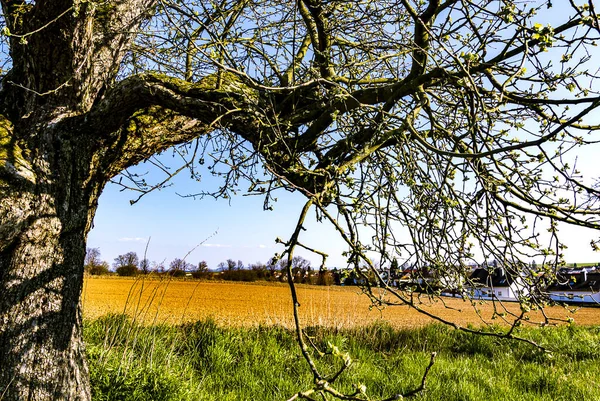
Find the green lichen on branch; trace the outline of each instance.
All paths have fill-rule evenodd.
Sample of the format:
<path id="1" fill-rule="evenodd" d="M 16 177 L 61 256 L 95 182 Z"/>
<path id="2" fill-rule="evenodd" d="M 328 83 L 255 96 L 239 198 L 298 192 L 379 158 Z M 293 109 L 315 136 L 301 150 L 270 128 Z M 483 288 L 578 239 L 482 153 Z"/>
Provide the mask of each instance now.
<path id="1" fill-rule="evenodd" d="M 190 141 L 212 130 L 210 124 L 198 119 L 189 117 L 172 110 L 158 106 L 153 106 L 136 111 L 115 133 L 118 139 L 113 142 L 114 146 L 107 150 L 101 157 L 104 161 L 112 159 L 111 166 L 104 169 L 107 176 L 111 177 L 128 167 L 136 164 L 174 145 Z"/>
<path id="2" fill-rule="evenodd" d="M 5 19 L 7 23 L 6 33 L 16 33 L 20 34 L 23 24 L 25 16 L 34 6 L 23 1 L 18 1 L 16 2 L 9 3 L 7 12 L 5 16 Z"/>
<path id="3" fill-rule="evenodd" d="M 137 85 L 146 87 L 149 96 L 163 101 L 163 106 L 180 111 L 187 108 L 186 113 L 199 115 L 207 112 L 220 114 L 233 111 L 234 109 L 245 110 L 254 106 L 260 102 L 260 92 L 244 79 L 236 74 L 229 72 L 216 72 L 205 77 L 197 82 L 189 82 L 179 78 L 157 73 L 142 74 L 131 79 L 124 85 L 131 85 L 134 89 Z M 192 105 L 202 103 L 199 107 L 200 112 L 194 112 Z"/>
<path id="4" fill-rule="evenodd" d="M 203 78 L 198 82 L 202 87 L 211 90 L 216 90 L 232 94 L 243 95 L 252 103 L 256 104 L 258 101 L 258 92 L 252 88 L 238 75 L 229 71 L 218 71 Z"/>
<path id="5" fill-rule="evenodd" d="M 166 118 L 172 117 L 174 113 L 172 111 L 163 109 L 155 106 L 147 109 L 140 110 L 133 114 L 133 115 L 129 120 L 126 129 L 129 134 L 136 134 L 140 135 L 138 131 L 150 129 L 159 125 Z"/>
<path id="6" fill-rule="evenodd" d="M 114 16 L 117 9 L 117 4 L 111 1 L 91 1 L 83 4 L 84 7 L 86 7 L 86 12 L 92 12 L 94 20 L 94 27 L 96 30 L 103 31 L 108 30 L 111 24 L 111 20 Z M 80 8 L 78 11 L 79 12 L 83 11 Z"/>
<path id="7" fill-rule="evenodd" d="M 23 179 L 34 182 L 35 178 L 29 163 L 25 158 L 22 150 L 16 142 L 12 134 L 13 130 L 12 124 L 4 115 L 0 115 L 0 186 L 5 185 L 4 177 Z"/>

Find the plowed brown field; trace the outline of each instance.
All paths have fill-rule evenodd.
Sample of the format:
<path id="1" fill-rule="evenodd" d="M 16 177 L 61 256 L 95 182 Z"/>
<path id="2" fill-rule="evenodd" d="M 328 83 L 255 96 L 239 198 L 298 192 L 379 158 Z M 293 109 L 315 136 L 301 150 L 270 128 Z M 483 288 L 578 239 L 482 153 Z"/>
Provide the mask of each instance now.
<path id="1" fill-rule="evenodd" d="M 288 285 L 277 283 L 241 283 L 215 282 L 146 280 L 119 278 L 86 278 L 84 286 L 83 303 L 84 317 L 94 318 L 110 313 L 126 313 L 145 323 L 178 323 L 211 317 L 219 324 L 237 326 L 267 325 L 276 324 L 292 327 L 292 304 Z M 366 325 L 378 320 L 385 320 L 397 327 L 412 327 L 432 323 L 433 319 L 406 306 L 389 307 L 381 311 L 370 307 L 370 300 L 356 287 L 322 287 L 298 285 L 301 317 L 305 325 L 324 325 L 336 327 L 347 327 Z M 446 298 L 431 301 L 426 297 L 422 297 L 424 310 L 462 325 L 470 324 L 481 325 L 483 320 L 495 323 L 502 323 L 501 317 L 490 321 L 494 306 L 499 311 L 504 307 L 516 314 L 519 310 L 518 304 L 508 303 L 494 305 L 490 303 L 477 304 L 478 316 L 471 304 L 460 299 Z M 574 317 L 576 323 L 585 325 L 600 324 L 600 307 L 590 307 L 578 308 L 575 313 L 562 307 L 552 307 L 545 310 L 546 315 L 556 318 Z M 540 313 L 532 313 L 530 321 L 541 321 Z"/>

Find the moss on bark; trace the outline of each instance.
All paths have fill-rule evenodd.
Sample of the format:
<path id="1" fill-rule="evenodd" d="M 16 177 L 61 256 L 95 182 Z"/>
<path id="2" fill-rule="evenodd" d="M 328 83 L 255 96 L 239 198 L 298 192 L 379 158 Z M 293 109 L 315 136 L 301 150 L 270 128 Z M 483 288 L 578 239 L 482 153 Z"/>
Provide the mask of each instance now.
<path id="1" fill-rule="evenodd" d="M 35 178 L 29 163 L 24 156 L 21 148 L 17 143 L 12 135 L 13 129 L 13 125 L 4 115 L 0 115 L 0 186 L 6 185 L 3 177 L 8 176 L 23 179 L 34 182 Z"/>

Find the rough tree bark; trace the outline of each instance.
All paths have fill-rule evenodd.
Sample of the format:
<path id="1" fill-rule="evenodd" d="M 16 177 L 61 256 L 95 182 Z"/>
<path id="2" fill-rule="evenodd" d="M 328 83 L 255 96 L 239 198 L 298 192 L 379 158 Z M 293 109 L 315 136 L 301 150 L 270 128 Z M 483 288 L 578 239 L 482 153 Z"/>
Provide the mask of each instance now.
<path id="1" fill-rule="evenodd" d="M 3 295 L 0 299 L 0 359 L 2 363 L 0 382 L 4 399 L 89 399 L 88 374 L 84 358 L 79 301 L 83 280 L 81 266 L 85 253 L 86 236 L 91 224 L 99 191 L 103 182 L 90 180 L 90 153 L 82 146 L 63 146 L 57 151 L 52 151 L 52 139 L 44 146 L 48 150 L 38 153 L 28 165 L 22 158 L 24 176 L 13 174 L 11 178 L 5 175 L 0 182 L 0 286 Z M 57 134 L 47 129 L 33 131 L 38 135 L 56 139 Z M 4 173 L 11 162 L 16 161 L 14 157 L 4 160 Z M 61 167 L 50 169 L 55 163 Z"/>
<path id="2" fill-rule="evenodd" d="M 129 38 L 107 31 L 102 36 L 96 32 L 93 18 L 97 12 L 81 5 L 78 11 L 70 1 L 37 2 L 35 6 L 18 1 L 2 1 L 2 8 L 11 34 L 10 49 L 13 66 L 3 83 L 1 98 L 2 127 L 0 133 L 0 294 L 0 399 L 90 399 L 90 389 L 82 339 L 82 320 L 79 302 L 83 280 L 82 264 L 85 253 L 85 242 L 95 212 L 98 196 L 108 177 L 99 167 L 97 150 L 90 146 L 91 133 L 81 124 L 73 124 L 72 119 L 89 111 L 98 94 L 114 76 Z M 145 1 L 119 2 L 113 10 L 128 8 L 130 12 L 119 21 L 122 28 L 138 26 L 151 2 Z M 30 34 L 41 28 L 44 34 Z M 111 10 L 105 10 L 105 18 L 109 17 Z"/>

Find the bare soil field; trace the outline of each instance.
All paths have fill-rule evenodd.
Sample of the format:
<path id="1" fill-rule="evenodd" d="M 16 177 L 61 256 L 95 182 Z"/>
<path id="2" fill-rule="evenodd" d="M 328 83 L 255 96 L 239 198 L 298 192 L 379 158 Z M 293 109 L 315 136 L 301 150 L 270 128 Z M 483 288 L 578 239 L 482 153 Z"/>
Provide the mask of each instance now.
<path id="1" fill-rule="evenodd" d="M 164 323 L 174 324 L 208 318 L 212 318 L 219 324 L 230 326 L 280 325 L 291 327 L 293 323 L 291 298 L 288 285 L 279 283 L 249 283 L 215 282 L 90 277 L 85 280 L 82 302 L 85 317 L 93 319 L 109 313 L 126 313 L 147 324 Z M 298 285 L 301 317 L 304 325 L 323 325 L 341 328 L 367 325 L 379 320 L 384 320 L 397 327 L 414 327 L 431 323 L 435 320 L 406 306 L 388 307 L 382 310 L 372 307 L 368 297 L 357 287 L 325 287 Z M 491 319 L 495 307 L 499 314 L 505 308 L 508 312 L 519 313 L 519 305 L 515 303 L 476 303 L 476 308 L 461 299 L 448 298 L 430 299 L 422 294 L 420 306 L 426 311 L 461 325 L 471 324 L 479 326 L 486 322 L 502 324 L 502 318 Z M 570 316 L 580 325 L 600 325 L 600 307 L 586 307 L 576 308 L 552 307 L 544 310 L 549 317 L 564 319 Z M 530 315 L 530 322 L 541 322 L 541 314 L 533 311 Z"/>

